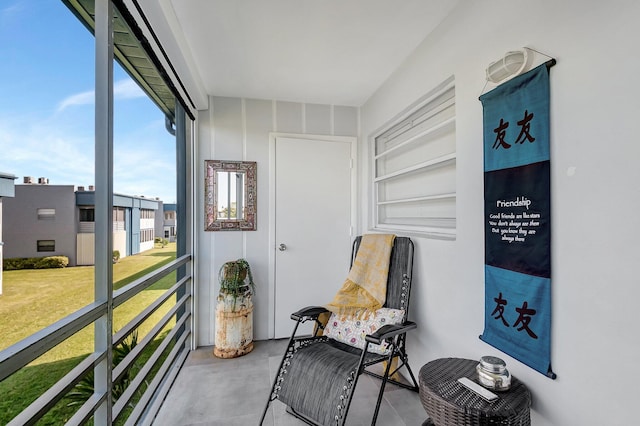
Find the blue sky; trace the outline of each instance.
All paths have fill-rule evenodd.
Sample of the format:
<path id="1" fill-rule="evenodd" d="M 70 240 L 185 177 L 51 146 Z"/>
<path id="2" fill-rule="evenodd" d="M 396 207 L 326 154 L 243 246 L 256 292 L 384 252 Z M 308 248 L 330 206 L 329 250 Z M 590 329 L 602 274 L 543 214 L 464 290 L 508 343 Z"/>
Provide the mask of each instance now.
<path id="1" fill-rule="evenodd" d="M 94 184 L 94 37 L 59 0 L 1 0 L 0 5 L 0 172 L 16 175 L 16 184 L 21 184 L 23 176 L 48 177 L 51 184 L 88 186 Z M 114 191 L 122 194 L 158 197 L 166 203 L 175 202 L 175 139 L 165 130 L 163 113 L 155 105 L 116 63 L 114 67 Z"/>

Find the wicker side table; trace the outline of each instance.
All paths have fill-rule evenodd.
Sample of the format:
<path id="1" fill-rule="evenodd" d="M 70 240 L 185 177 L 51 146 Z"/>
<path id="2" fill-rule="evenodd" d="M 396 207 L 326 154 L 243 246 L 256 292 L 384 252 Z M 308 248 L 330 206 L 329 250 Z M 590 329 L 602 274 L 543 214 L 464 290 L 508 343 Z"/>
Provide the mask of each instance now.
<path id="1" fill-rule="evenodd" d="M 457 380 L 462 377 L 466 377 L 478 383 L 476 368 L 478 361 L 456 358 L 445 358 L 432 361 L 422 367 L 419 374 L 419 392 L 421 401 L 430 419 L 423 424 L 433 424 L 437 426 L 466 425 L 507 425 L 530 426 L 530 415 L 531 395 L 526 386 L 516 378 L 512 377 L 510 390 L 501 392 L 495 391 L 499 398 L 492 402 L 487 402 L 478 395 L 461 385 Z"/>

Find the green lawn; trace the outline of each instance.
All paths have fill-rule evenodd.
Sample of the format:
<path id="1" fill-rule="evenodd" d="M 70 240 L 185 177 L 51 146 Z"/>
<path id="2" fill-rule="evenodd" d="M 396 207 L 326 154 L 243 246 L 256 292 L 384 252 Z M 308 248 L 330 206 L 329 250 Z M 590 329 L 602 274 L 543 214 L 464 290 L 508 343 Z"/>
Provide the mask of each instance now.
<path id="1" fill-rule="evenodd" d="M 92 302 L 94 298 L 94 267 L 74 267 L 59 269 L 11 271 L 3 271 L 3 293 L 0 297 L 0 350 L 8 347 L 26 337 L 74 312 Z M 93 351 L 93 326 L 82 330 L 33 362 L 19 372 L 0 383 L 0 424 L 5 424 L 85 357 Z M 118 289 L 175 258 L 175 243 L 163 248 L 156 248 L 140 254 L 123 258 L 114 266 L 114 288 Z M 114 310 L 114 332 L 123 326 L 175 283 L 175 273 L 174 272 Z M 66 401 L 61 401 L 38 425 L 62 425 L 76 410 L 66 406 Z M 140 341 L 174 303 L 172 299 L 141 326 L 138 332 Z"/>

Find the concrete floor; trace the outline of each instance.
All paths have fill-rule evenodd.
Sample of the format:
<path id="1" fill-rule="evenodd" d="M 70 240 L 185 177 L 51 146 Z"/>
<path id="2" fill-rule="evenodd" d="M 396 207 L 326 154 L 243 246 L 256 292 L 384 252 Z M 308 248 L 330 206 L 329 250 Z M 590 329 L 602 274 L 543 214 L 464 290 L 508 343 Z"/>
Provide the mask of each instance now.
<path id="1" fill-rule="evenodd" d="M 190 353 L 166 398 L 154 422 L 154 426 L 238 426 L 257 425 L 267 400 L 274 377 L 287 343 L 287 339 L 254 342 L 254 351 L 244 356 L 232 359 L 219 359 L 213 356 L 211 347 L 204 347 Z M 386 388 L 377 423 L 381 426 L 420 426 L 427 417 L 417 393 L 389 384 Z M 363 374 L 359 379 L 347 419 L 346 425 L 370 425 L 381 381 Z M 264 422 L 264 426 L 293 426 L 306 424 L 286 413 L 284 404 L 277 400 L 272 402 Z"/>

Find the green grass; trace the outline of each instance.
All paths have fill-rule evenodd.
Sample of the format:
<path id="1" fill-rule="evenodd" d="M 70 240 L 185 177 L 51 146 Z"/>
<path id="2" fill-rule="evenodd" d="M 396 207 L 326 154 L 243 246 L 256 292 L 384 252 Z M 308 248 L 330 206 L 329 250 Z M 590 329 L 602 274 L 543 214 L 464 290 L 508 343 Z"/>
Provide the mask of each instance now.
<path id="1" fill-rule="evenodd" d="M 0 297 L 0 349 L 4 349 L 94 301 L 94 267 L 75 267 L 59 269 L 10 271 L 3 272 L 3 293 Z M 93 325 L 77 333 L 18 372 L 0 383 L 0 424 L 5 424 L 88 355 L 93 351 Z M 163 248 L 158 248 L 133 256 L 122 258 L 113 268 L 115 290 L 175 259 L 175 243 Z M 176 282 L 174 272 L 114 310 L 114 332 L 122 327 Z M 77 407 L 68 407 L 63 399 L 37 424 L 42 425 L 63 425 L 73 414 Z M 170 308 L 174 302 L 173 297 L 138 328 L 139 340 L 143 339 L 148 332 Z M 144 358 L 148 358 L 162 338 L 158 338 Z M 161 334 L 166 335 L 167 329 Z"/>

